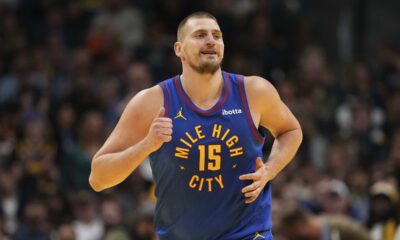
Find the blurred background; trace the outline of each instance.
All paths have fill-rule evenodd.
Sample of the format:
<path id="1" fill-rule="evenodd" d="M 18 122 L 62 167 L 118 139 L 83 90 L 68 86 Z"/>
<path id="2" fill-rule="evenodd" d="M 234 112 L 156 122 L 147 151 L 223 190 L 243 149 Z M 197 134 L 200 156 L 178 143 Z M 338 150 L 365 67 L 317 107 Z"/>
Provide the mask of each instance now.
<path id="1" fill-rule="evenodd" d="M 351 231 L 365 233 L 375 240 L 399 240 L 400 118 L 400 1 L 346 0 L 206 0 L 200 1 L 164 0 L 0 0 L 0 239 L 109 240 L 144 240 L 155 239 L 152 223 L 154 204 L 152 193 L 151 173 L 145 164 L 120 185 L 101 193 L 93 193 L 88 184 L 91 159 L 115 125 L 127 102 L 139 91 L 181 72 L 180 60 L 174 55 L 172 46 L 176 38 L 177 25 L 185 16 L 195 11 L 206 10 L 216 16 L 223 31 L 226 48 L 223 69 L 230 72 L 261 76 L 270 80 L 278 90 L 283 100 L 300 120 L 304 133 L 304 141 L 295 159 L 273 182 L 274 233 L 277 239 L 343 239 L 363 239 L 359 237 L 342 237 Z M 335 231 L 330 232 L 332 238 L 324 238 L 327 229 L 335 229 L 341 233 L 342 238 L 334 238 Z M 270 137 L 264 149 L 267 155 L 272 142 Z"/>

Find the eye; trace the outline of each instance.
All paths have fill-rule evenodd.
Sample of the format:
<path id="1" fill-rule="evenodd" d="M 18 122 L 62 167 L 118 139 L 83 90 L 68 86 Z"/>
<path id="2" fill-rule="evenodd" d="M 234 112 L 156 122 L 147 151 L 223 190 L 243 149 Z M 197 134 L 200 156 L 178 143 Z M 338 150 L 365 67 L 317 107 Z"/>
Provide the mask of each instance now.
<path id="1" fill-rule="evenodd" d="M 197 38 L 203 38 L 207 35 L 204 33 L 199 33 L 194 36 Z"/>
<path id="2" fill-rule="evenodd" d="M 220 32 L 214 32 L 213 35 L 214 39 L 218 40 L 221 39 L 222 39 L 222 33 Z"/>
<path id="3" fill-rule="evenodd" d="M 220 34 L 214 34 L 214 38 L 217 39 L 221 39 L 222 37 L 222 35 Z"/>

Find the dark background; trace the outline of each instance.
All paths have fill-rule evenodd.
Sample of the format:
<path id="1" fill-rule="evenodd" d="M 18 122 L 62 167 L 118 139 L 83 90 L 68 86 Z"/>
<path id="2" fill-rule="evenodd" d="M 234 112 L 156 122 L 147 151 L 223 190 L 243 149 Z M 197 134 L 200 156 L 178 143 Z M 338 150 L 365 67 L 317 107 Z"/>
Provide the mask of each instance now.
<path id="1" fill-rule="evenodd" d="M 91 159 L 115 125 L 125 105 L 138 91 L 179 73 L 181 69 L 179 59 L 174 55 L 172 47 L 176 37 L 176 29 L 181 19 L 194 11 L 205 10 L 216 16 L 223 31 L 226 48 L 223 70 L 248 75 L 260 75 L 273 83 L 284 101 L 300 120 L 304 134 L 304 141 L 295 159 L 274 181 L 274 229 L 277 239 L 285 239 L 279 226 L 286 204 L 298 204 L 319 216 L 333 214 L 347 216 L 372 231 L 374 224 L 384 224 L 391 216 L 397 227 L 398 185 L 400 178 L 400 18 L 400 1 L 344 0 L 331 1 L 303 0 L 214 0 L 196 1 L 174 0 L 109 0 L 52 1 L 40 0 L 0 0 L 0 235 L 14 239 L 154 239 L 152 224 L 154 201 L 152 194 L 151 176 L 147 165 L 136 171 L 122 184 L 101 193 L 93 193 L 88 184 Z M 387 198 L 392 213 L 390 217 L 376 218 L 373 200 L 377 193 Z M 371 186 L 382 181 L 392 186 L 390 191 L 379 189 L 371 192 Z M 272 141 L 270 138 L 265 148 L 267 153 Z"/>

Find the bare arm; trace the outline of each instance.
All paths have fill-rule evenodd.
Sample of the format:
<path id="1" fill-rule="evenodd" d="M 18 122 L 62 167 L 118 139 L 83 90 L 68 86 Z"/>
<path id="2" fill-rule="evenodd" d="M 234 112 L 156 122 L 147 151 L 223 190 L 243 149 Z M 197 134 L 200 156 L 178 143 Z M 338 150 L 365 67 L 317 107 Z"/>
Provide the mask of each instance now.
<path id="1" fill-rule="evenodd" d="M 129 102 L 122 115 L 117 125 L 104 144 L 93 158 L 89 182 L 92 188 L 96 191 L 100 191 L 118 184 L 127 178 L 143 161 L 149 154 L 161 147 L 163 143 L 171 140 L 172 128 L 172 123 L 171 119 L 163 117 L 164 114 L 162 90 L 157 86 L 141 91 Z"/>
<path id="2" fill-rule="evenodd" d="M 263 79 L 266 90 L 266 94 L 261 97 L 265 105 L 262 109 L 260 125 L 268 128 L 275 138 L 269 158 L 266 166 L 270 180 L 272 179 L 287 165 L 294 156 L 300 146 L 302 139 L 302 131 L 299 122 L 288 108 L 281 100 L 275 88 L 268 82 Z"/>
<path id="3" fill-rule="evenodd" d="M 245 82 L 246 92 L 251 110 L 252 116 L 256 124 L 268 128 L 275 138 L 268 161 L 264 164 L 261 159 L 257 159 L 255 173 L 247 174 L 240 177 L 244 180 L 254 180 L 253 184 L 246 187 L 241 191 L 249 198 L 245 201 L 249 203 L 255 200 L 264 187 L 266 183 L 274 178 L 290 161 L 294 156 L 298 149 L 302 140 L 302 133 L 300 125 L 295 117 L 288 108 L 281 100 L 278 93 L 271 83 L 266 80 L 259 77 L 248 77 Z"/>

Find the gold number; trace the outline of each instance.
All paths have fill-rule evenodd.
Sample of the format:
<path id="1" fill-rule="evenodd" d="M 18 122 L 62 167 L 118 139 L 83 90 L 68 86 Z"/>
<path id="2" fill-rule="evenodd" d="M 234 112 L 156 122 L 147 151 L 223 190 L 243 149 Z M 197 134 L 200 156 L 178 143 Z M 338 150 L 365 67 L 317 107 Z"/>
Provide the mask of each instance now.
<path id="1" fill-rule="evenodd" d="M 208 166 L 208 170 L 215 171 L 216 171 L 220 169 L 221 161 L 221 155 L 220 157 L 221 149 L 221 145 L 209 145 L 208 148 L 208 155 L 209 161 Z"/>
<path id="2" fill-rule="evenodd" d="M 221 151 L 221 145 L 208 145 L 208 157 L 207 170 L 214 171 L 220 170 L 221 166 L 221 155 L 220 157 Z M 200 145 L 198 146 L 199 152 L 199 171 L 205 171 L 206 165 L 205 155 L 206 147 L 205 145 Z"/>
<path id="3" fill-rule="evenodd" d="M 199 152 L 199 171 L 204 171 L 205 169 L 205 147 L 204 145 L 200 145 L 198 146 Z"/>

